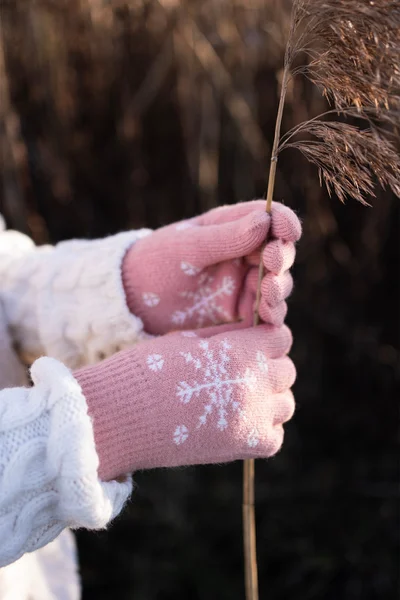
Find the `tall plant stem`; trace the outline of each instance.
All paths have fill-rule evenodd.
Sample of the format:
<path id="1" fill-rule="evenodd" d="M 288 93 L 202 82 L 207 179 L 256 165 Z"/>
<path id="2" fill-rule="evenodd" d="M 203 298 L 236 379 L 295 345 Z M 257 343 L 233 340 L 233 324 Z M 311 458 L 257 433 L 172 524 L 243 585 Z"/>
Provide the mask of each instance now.
<path id="1" fill-rule="evenodd" d="M 246 600 L 258 600 L 259 596 L 258 591 L 258 579 L 256 537 L 255 508 L 254 500 L 255 488 L 254 484 L 255 472 L 255 463 L 254 459 L 244 460 L 243 481 L 243 530 L 245 565 L 245 578 Z M 285 66 L 276 123 L 274 141 L 272 151 L 266 201 L 266 212 L 271 213 L 272 207 L 272 203 L 275 185 L 282 120 L 290 71 L 289 66 Z M 264 273 L 264 268 L 262 258 L 260 261 L 256 303 L 253 324 L 256 328 L 260 321 L 259 312 L 261 297 L 261 286 Z"/>
<path id="2" fill-rule="evenodd" d="M 277 165 L 278 161 L 278 151 L 280 143 L 282 121 L 286 97 L 290 74 L 290 70 L 289 65 L 286 65 L 283 74 L 281 91 L 276 122 L 274 140 L 272 150 L 268 183 L 268 188 L 266 202 L 266 212 L 271 214 L 273 197 L 275 186 Z M 262 265 L 262 260 L 260 264 Z"/>
<path id="3" fill-rule="evenodd" d="M 244 460 L 243 479 L 243 534 L 245 562 L 245 580 L 246 600 L 258 600 L 258 575 L 257 562 L 256 539 L 255 509 L 254 500 L 254 479 L 255 463 L 254 459 Z"/>

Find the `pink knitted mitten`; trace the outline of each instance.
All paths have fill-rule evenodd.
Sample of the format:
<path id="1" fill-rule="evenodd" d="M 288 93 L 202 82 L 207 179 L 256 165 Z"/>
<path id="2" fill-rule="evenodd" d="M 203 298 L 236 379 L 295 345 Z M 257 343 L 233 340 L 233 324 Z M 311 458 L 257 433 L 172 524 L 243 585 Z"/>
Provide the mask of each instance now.
<path id="1" fill-rule="evenodd" d="M 265 249 L 263 258 L 267 273 L 263 283 L 263 303 L 260 313 L 265 322 L 282 326 L 286 313 L 285 300 L 292 290 L 292 279 L 288 269 L 292 266 L 295 255 L 294 242 L 300 238 L 301 226 L 297 217 L 289 208 L 277 203 L 273 204 L 272 216 L 265 214 L 265 201 L 261 200 L 215 209 L 200 217 L 165 227 L 138 241 L 128 252 L 123 263 L 123 279 L 128 305 L 132 313 L 142 318 L 146 331 L 153 334 L 162 334 L 176 330 L 197 328 L 242 320 L 242 326 L 249 326 L 251 321 L 257 284 L 257 268 L 260 258 L 260 248 L 269 234 L 270 240 Z"/>
<path id="2" fill-rule="evenodd" d="M 251 457 L 268 457 L 279 451 L 283 438 L 283 423 L 290 419 L 294 410 L 294 401 L 290 390 L 295 378 L 295 369 L 289 358 L 285 356 L 291 346 L 291 333 L 286 327 L 277 328 L 269 325 L 262 325 L 257 328 L 220 332 L 220 327 L 196 332 L 175 333 L 144 342 L 97 365 L 80 370 L 75 375 L 86 397 L 93 422 L 96 445 L 100 460 L 100 477 L 106 481 L 137 469 L 220 462 Z"/>

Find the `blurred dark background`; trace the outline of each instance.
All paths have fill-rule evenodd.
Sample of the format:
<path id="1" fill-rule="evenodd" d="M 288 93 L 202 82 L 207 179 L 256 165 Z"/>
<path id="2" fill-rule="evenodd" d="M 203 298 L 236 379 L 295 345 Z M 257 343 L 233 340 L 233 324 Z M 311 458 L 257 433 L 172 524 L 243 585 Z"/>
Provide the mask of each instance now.
<path id="1" fill-rule="evenodd" d="M 94 237 L 143 226 L 156 227 L 203 212 L 213 206 L 252 199 L 264 194 L 290 4 L 282 0 L 0 0 L 0 209 L 9 225 L 27 233 L 39 244 L 78 236 Z M 297 154 L 288 150 L 279 163 L 276 199 L 294 208 L 304 221 L 304 237 L 300 244 L 288 321 L 296 337 L 292 355 L 298 369 L 296 418 L 288 425 L 284 448 L 275 459 L 257 463 L 257 520 L 261 600 L 394 600 L 399 597 L 399 472 L 399 249 L 400 201 L 380 191 L 369 209 L 350 201 L 345 207 L 319 187 L 318 174 Z M 231 465 L 138 473 L 132 504 L 107 533 L 78 535 L 85 600 L 168 600 L 243 599 L 241 516 L 241 463 Z M 325 110 L 320 94 L 301 79 L 290 88 L 284 129 Z"/>

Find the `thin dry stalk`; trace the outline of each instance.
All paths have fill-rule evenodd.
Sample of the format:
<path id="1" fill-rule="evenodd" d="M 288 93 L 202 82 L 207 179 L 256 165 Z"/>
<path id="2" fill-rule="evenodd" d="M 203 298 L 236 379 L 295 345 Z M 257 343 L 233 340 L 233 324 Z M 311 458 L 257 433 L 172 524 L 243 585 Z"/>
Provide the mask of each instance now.
<path id="1" fill-rule="evenodd" d="M 245 565 L 245 583 L 246 599 L 251 600 L 258 600 L 258 574 L 257 561 L 256 538 L 255 507 L 254 498 L 255 488 L 254 484 L 255 476 L 255 463 L 254 459 L 244 460 L 243 477 L 243 534 Z"/>
<path id="2" fill-rule="evenodd" d="M 393 141 L 389 139 L 391 127 L 397 135 L 398 111 L 400 103 L 400 2 L 380 0 L 294 0 L 292 19 L 285 55 L 285 62 L 269 174 L 266 211 L 271 212 L 279 153 L 286 148 L 296 148 L 319 169 L 320 181 L 325 184 L 330 195 L 334 192 L 342 202 L 349 196 L 367 205 L 366 197 L 374 195 L 374 186 L 376 181 L 383 187 L 388 187 L 400 198 L 400 158 Z M 355 111 L 370 127 L 362 129 L 352 124 L 315 118 L 298 126 L 281 139 L 281 127 L 289 79 L 300 74 L 306 76 L 316 85 L 335 108 L 336 115 L 352 117 Z M 247 600 L 258 600 L 257 565 L 255 550 L 254 476 L 254 461 L 244 461 L 244 534 Z M 258 325 L 262 281 L 264 274 L 263 264 L 260 260 L 254 326 Z M 308 64 L 293 67 L 301 55 L 308 57 Z M 297 134 L 307 134 L 311 139 L 294 140 Z"/>

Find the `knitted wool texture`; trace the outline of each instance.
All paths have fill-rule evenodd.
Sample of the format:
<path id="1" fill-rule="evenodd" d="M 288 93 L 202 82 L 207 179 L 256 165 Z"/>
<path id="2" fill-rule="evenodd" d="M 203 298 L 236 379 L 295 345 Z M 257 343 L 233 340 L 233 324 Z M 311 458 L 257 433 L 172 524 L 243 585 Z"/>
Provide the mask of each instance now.
<path id="1" fill-rule="evenodd" d="M 25 553 L 43 547 L 67 527 L 103 528 L 120 511 L 132 488 L 130 478 L 108 483 L 101 482 L 98 477 L 98 460 L 91 421 L 88 416 L 86 401 L 76 381 L 66 367 L 54 359 L 42 358 L 32 366 L 33 388 L 17 387 L 0 391 L 0 567 L 15 561 Z M 6 329 L 11 332 L 22 354 L 35 356 L 45 353 L 61 358 L 71 367 L 96 361 L 149 336 L 144 332 L 142 322 L 127 309 L 121 274 L 121 263 L 128 248 L 149 231 L 129 232 L 101 240 L 66 242 L 55 247 L 36 248 L 26 236 L 12 231 L 0 234 L 0 332 L 4 338 L 0 344 L 0 357 L 5 359 L 0 365 L 4 385 L 22 385 L 24 372 L 11 351 Z"/>
<path id="2" fill-rule="evenodd" d="M 219 332 L 219 327 L 197 332 L 174 333 L 141 344 L 133 349 L 120 353 L 98 365 L 78 371 L 75 375 L 84 392 L 92 419 L 97 450 L 100 458 L 100 477 L 105 481 L 138 469 L 230 461 L 250 457 L 267 457 L 276 453 L 282 444 L 283 434 L 282 425 L 293 415 L 294 403 L 290 388 L 295 378 L 295 369 L 289 358 L 285 356 L 291 346 L 291 334 L 287 328 L 264 325 L 257 328 Z"/>
<path id="3" fill-rule="evenodd" d="M 241 321 L 246 327 L 251 324 L 257 285 L 260 247 L 268 236 L 269 240 L 263 256 L 267 274 L 263 281 L 263 297 L 260 309 L 262 321 L 282 326 L 287 311 L 286 300 L 292 289 L 292 278 L 289 272 L 295 257 L 294 243 L 301 237 L 301 224 L 291 209 L 274 202 L 271 216 L 265 214 L 265 201 L 256 201 L 215 209 L 200 217 L 162 228 L 136 243 L 128 252 L 123 263 L 123 278 L 128 304 L 133 314 L 140 316 L 147 332 L 154 334 L 162 334 L 176 330 L 199 328 L 222 323 Z"/>
<path id="4" fill-rule="evenodd" d="M 127 250 L 138 240 L 149 234 L 149 229 L 123 233 L 98 240 L 74 240 L 61 243 L 54 247 L 49 246 L 36 248 L 30 239 L 16 231 L 7 231 L 0 234 L 0 269 L 1 295 L 8 325 L 14 340 L 28 363 L 43 354 L 52 356 L 62 361 L 70 368 L 77 368 L 86 364 L 92 364 L 146 337 L 141 320 L 128 310 L 121 275 L 121 265 Z"/>
<path id="5" fill-rule="evenodd" d="M 76 557 L 76 550 L 73 535 L 69 530 L 64 530 L 57 539 L 46 546 L 32 553 L 26 554 L 18 560 L 12 564 L 0 569 L 0 599 L 5 600 L 80 600 L 80 590 Z M 21 363 L 16 356 L 10 340 L 2 304 L 0 299 L 0 388 L 27 384 L 27 374 Z M 0 215 L 0 229 L 1 231 L 2 219 Z"/>
<path id="6" fill-rule="evenodd" d="M 31 552 L 54 540 L 65 527 L 103 528 L 119 513 L 133 486 L 130 479 L 105 483 L 99 481 L 97 473 L 99 460 L 95 447 L 91 422 L 87 414 L 87 405 L 78 384 L 66 367 L 54 359 L 41 358 L 32 366 L 31 375 L 35 387 L 6 389 L 0 392 L 0 568 L 16 560 L 26 552 Z"/>

